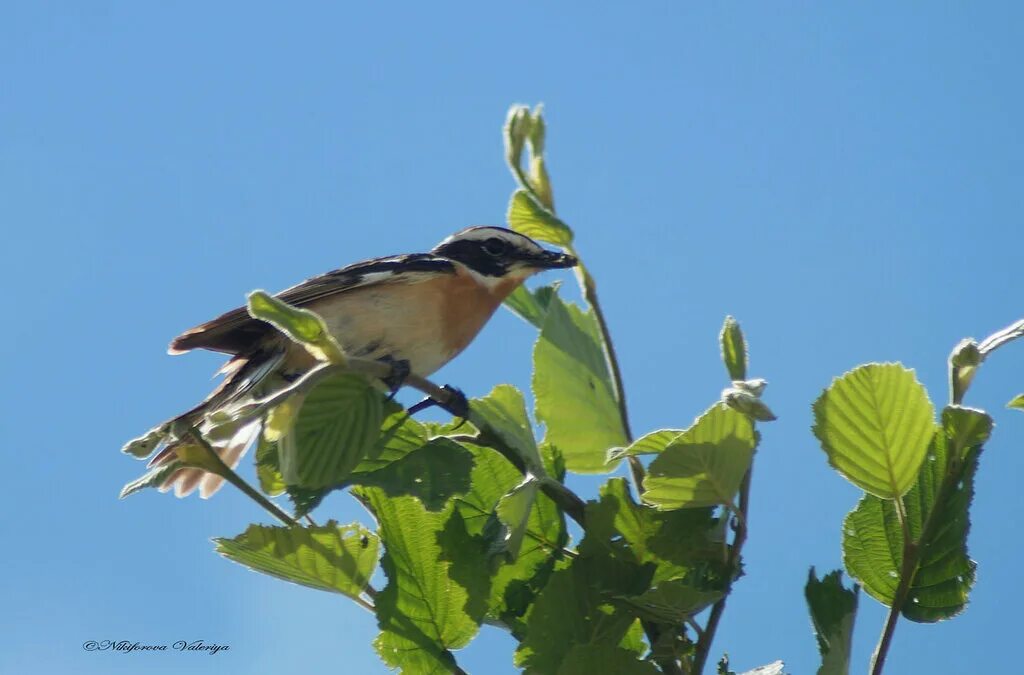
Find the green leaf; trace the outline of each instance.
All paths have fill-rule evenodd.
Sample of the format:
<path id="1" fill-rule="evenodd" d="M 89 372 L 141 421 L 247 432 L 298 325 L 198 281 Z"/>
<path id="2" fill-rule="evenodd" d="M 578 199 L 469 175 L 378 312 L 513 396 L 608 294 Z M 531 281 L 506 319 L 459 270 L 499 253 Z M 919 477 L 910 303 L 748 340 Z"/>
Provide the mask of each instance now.
<path id="1" fill-rule="evenodd" d="M 869 364 L 858 367 L 835 380 L 813 405 L 815 420 L 813 429 L 832 466 L 854 484 L 871 494 L 890 499 L 902 496 L 913 484 L 926 453 L 934 425 L 934 411 L 925 389 L 916 379 L 913 372 L 897 364 Z"/>
<path id="2" fill-rule="evenodd" d="M 539 329 L 543 327 L 543 323 L 551 300 L 555 296 L 559 283 L 540 287 L 534 291 L 530 291 L 523 285 L 518 286 L 504 301 L 506 306 L 519 316 Z"/>
<path id="3" fill-rule="evenodd" d="M 520 457 L 530 471 L 539 476 L 545 475 L 543 465 L 526 411 L 525 403 L 522 393 L 511 385 L 504 384 L 496 386 L 485 398 L 473 399 L 470 404 L 472 422 L 483 431 L 493 434 Z"/>
<path id="4" fill-rule="evenodd" d="M 217 552 L 229 559 L 259 572 L 315 589 L 340 593 L 352 597 L 359 597 L 368 584 L 376 566 L 379 542 L 377 536 L 357 523 L 340 526 L 333 520 L 319 527 L 279 527 L 252 525 L 242 534 L 232 539 L 222 538 L 215 539 Z"/>
<path id="5" fill-rule="evenodd" d="M 727 315 L 720 334 L 720 341 L 723 361 L 732 381 L 741 381 L 746 379 L 747 361 L 747 355 L 746 346 L 742 332 L 738 323 L 733 317 Z"/>
<path id="6" fill-rule="evenodd" d="M 616 594 L 632 595 L 642 591 L 647 582 L 646 576 L 637 568 L 606 557 L 580 556 L 572 561 L 569 567 L 555 572 L 535 602 L 527 620 L 526 635 L 516 653 L 516 665 L 524 667 L 526 673 L 546 674 L 559 671 L 575 645 L 616 645 L 623 639 L 635 619 L 634 613 L 610 602 Z"/>
<path id="7" fill-rule="evenodd" d="M 426 445 L 430 436 L 426 426 L 408 415 L 405 409 L 393 402 L 387 402 L 385 409 L 386 416 L 381 425 L 380 435 L 373 449 L 359 463 L 352 472 L 353 477 L 374 472 L 395 462 Z"/>
<path id="8" fill-rule="evenodd" d="M 466 569 L 486 570 L 482 548 L 475 547 L 462 526 L 462 541 L 451 541 L 459 532 L 446 531 L 453 510 L 451 506 L 440 512 L 428 512 L 418 500 L 408 496 L 390 497 L 377 488 L 360 487 L 353 491 L 377 519 L 385 550 L 381 563 L 389 584 L 377 595 L 376 606 L 381 633 L 375 643 L 378 653 L 388 666 L 401 668 L 404 673 L 433 672 L 449 672 L 455 664 L 449 650 L 464 647 L 478 631 L 481 616 L 471 613 L 474 608 L 483 609 L 488 592 L 486 574 L 471 575 L 464 573 Z M 449 544 L 442 548 L 442 540 Z"/>
<path id="9" fill-rule="evenodd" d="M 506 155 L 506 160 L 510 167 L 517 168 L 521 165 L 522 153 L 529 135 L 532 124 L 532 117 L 528 107 L 521 105 L 512 105 L 509 110 L 503 132 Z"/>
<path id="10" fill-rule="evenodd" d="M 500 563 L 492 576 L 488 615 L 513 626 L 524 615 L 535 596 L 545 584 L 555 565 L 559 550 L 566 544 L 567 534 L 562 513 L 547 496 L 538 494 L 527 519 L 525 534 L 517 559 L 513 562 L 504 557 L 495 559 Z M 471 479 L 472 490 L 465 495 L 456 498 L 456 507 L 472 535 L 497 538 L 501 533 L 492 531 L 497 523 L 494 513 L 500 499 L 515 488 L 523 477 L 506 459 L 493 449 L 479 446 L 465 445 L 474 454 L 475 464 Z"/>
<path id="11" fill-rule="evenodd" d="M 291 428 L 278 443 L 281 472 L 287 485 L 310 489 L 331 487 L 342 483 L 375 446 L 378 440 L 383 416 L 383 396 L 369 385 L 364 377 L 354 374 L 340 374 L 325 379 L 319 383 L 306 395 Z"/>
<path id="12" fill-rule="evenodd" d="M 656 454 L 661 452 L 675 441 L 686 430 L 674 429 L 661 429 L 649 433 L 638 439 L 625 448 L 613 448 L 608 451 L 608 462 L 616 461 L 625 457 L 646 454 Z"/>
<path id="13" fill-rule="evenodd" d="M 573 233 L 569 226 L 548 210 L 532 195 L 526 189 L 518 189 L 512 194 L 507 213 L 507 221 L 510 229 L 536 240 L 550 243 L 557 246 L 565 247 L 571 245 L 573 238 Z"/>
<path id="14" fill-rule="evenodd" d="M 619 597 L 619 600 L 630 606 L 642 617 L 658 623 L 669 624 L 678 624 L 711 605 L 723 596 L 723 592 L 701 590 L 682 580 L 662 581 L 640 595 Z"/>
<path id="15" fill-rule="evenodd" d="M 313 312 L 292 306 L 263 291 L 252 291 L 248 297 L 248 312 L 252 317 L 269 323 L 295 342 L 301 345 L 317 360 L 341 364 L 346 362 L 344 352 L 328 330 L 322 318 Z"/>
<path id="16" fill-rule="evenodd" d="M 539 484 L 536 478 L 529 477 L 501 498 L 496 505 L 495 512 L 498 521 L 501 525 L 501 533 L 492 552 L 504 554 L 510 562 L 514 562 L 518 556 L 522 545 L 529 519 L 538 491 Z"/>
<path id="17" fill-rule="evenodd" d="M 842 585 L 842 571 L 836 570 L 826 575 L 819 581 L 812 566 L 805 589 L 805 595 L 822 659 L 822 666 L 817 670 L 818 675 L 846 675 L 849 671 L 849 666 L 852 643 L 852 635 L 857 608 L 859 588 L 855 585 L 849 590 Z"/>
<path id="18" fill-rule="evenodd" d="M 1019 394 L 1007 404 L 1007 407 L 1013 409 L 1024 410 L 1024 394 Z"/>
<path id="19" fill-rule="evenodd" d="M 718 505 L 731 505 L 744 475 L 749 467 L 758 438 L 752 423 L 748 417 L 720 403 L 713 406 L 659 455 L 651 464 L 644 482 L 643 500 L 661 510 Z"/>
<path id="20" fill-rule="evenodd" d="M 906 618 L 920 622 L 932 622 L 950 618 L 964 609 L 975 577 L 975 563 L 968 557 L 969 506 L 973 496 L 973 481 L 981 446 L 963 447 L 959 443 L 986 440 L 989 421 L 983 412 L 951 406 L 943 414 L 944 430 L 937 429 L 916 482 L 903 499 L 907 529 L 921 551 L 907 599 L 901 610 Z M 866 495 L 844 521 L 843 554 L 846 568 L 863 586 L 868 593 L 887 606 L 893 605 L 903 563 L 903 534 L 893 502 Z M 925 534 L 924 525 L 929 521 L 929 531 Z"/>
<path id="21" fill-rule="evenodd" d="M 361 485 L 380 487 L 388 496 L 413 495 L 430 511 L 441 511 L 453 496 L 467 493 L 470 489 L 470 474 L 473 468 L 473 459 L 469 452 L 458 444 L 446 438 L 435 438 L 414 451 L 376 471 L 351 477 L 351 481 Z"/>
<path id="22" fill-rule="evenodd" d="M 593 644 L 589 645 L 576 645 L 571 648 L 558 671 L 558 675 L 593 675 L 597 673 L 613 673 L 617 675 L 657 675 L 660 671 L 651 662 L 640 660 L 632 653 L 620 647 L 608 644 Z"/>
<path id="23" fill-rule="evenodd" d="M 269 496 L 275 496 L 285 492 L 286 485 L 280 471 L 277 442 L 269 441 L 262 434 L 257 442 L 255 453 L 255 459 L 257 474 L 261 490 Z"/>
<path id="24" fill-rule="evenodd" d="M 568 305 L 555 296 L 551 301 L 542 329 L 534 350 L 533 388 L 538 420 L 546 425 L 545 441 L 558 447 L 562 452 L 568 469 L 580 473 L 599 473 L 613 470 L 614 466 L 606 463 L 608 449 L 626 445 L 627 441 L 597 323 L 592 311 L 584 312 L 574 305 Z"/>
<path id="25" fill-rule="evenodd" d="M 722 560 L 723 543 L 718 533 L 719 520 L 713 517 L 713 508 L 662 511 L 634 502 L 627 483 L 623 478 L 612 478 L 600 489 L 600 503 L 587 506 L 587 529 L 593 540 L 609 542 L 620 536 L 639 564 L 655 566 L 652 582 L 656 583 L 668 580 L 684 579 L 700 590 L 713 591 L 724 590 L 728 573 Z"/>

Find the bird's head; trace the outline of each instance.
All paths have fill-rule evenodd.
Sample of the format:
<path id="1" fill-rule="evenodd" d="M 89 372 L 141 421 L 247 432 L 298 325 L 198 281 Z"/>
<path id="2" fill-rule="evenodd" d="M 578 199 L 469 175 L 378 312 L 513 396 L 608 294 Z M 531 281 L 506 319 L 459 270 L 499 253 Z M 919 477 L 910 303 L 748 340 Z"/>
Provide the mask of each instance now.
<path id="1" fill-rule="evenodd" d="M 491 279 L 514 278 L 521 280 L 543 270 L 575 267 L 579 261 L 572 255 L 545 249 L 532 239 L 509 229 L 492 226 L 477 226 L 465 229 L 450 236 L 436 246 L 431 253 L 463 264 L 478 274 Z"/>

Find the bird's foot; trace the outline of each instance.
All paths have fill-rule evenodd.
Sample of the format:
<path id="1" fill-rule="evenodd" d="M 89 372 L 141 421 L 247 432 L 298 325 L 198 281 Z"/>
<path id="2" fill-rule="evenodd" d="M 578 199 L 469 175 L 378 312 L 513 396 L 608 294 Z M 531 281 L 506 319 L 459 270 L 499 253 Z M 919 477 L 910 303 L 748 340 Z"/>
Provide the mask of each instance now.
<path id="1" fill-rule="evenodd" d="M 469 406 L 468 401 L 462 391 L 449 385 L 444 385 L 442 388 L 447 395 L 446 401 L 439 401 L 432 397 L 428 397 L 419 402 L 408 409 L 408 414 L 413 415 L 433 406 L 438 406 L 451 414 L 455 417 L 461 419 L 460 426 L 468 420 L 469 410 Z"/>
<path id="2" fill-rule="evenodd" d="M 404 384 L 411 373 L 410 361 L 403 359 L 395 359 L 389 355 L 378 360 L 390 366 L 391 372 L 388 376 L 382 379 L 389 392 L 388 401 L 393 400 L 398 391 Z"/>

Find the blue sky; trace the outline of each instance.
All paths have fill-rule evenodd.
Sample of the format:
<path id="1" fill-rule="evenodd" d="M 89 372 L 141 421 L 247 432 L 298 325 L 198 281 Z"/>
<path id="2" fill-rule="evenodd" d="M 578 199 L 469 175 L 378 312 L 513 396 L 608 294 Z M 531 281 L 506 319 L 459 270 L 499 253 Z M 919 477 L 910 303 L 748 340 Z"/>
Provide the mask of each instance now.
<path id="1" fill-rule="evenodd" d="M 580 3 L 434 4 L 303 3 L 299 9 L 258 3 L 40 2 L 0 9 L 0 212 L 6 253 L 0 276 L 8 297 L 0 346 L 7 383 L 2 392 L 8 515 L 0 524 L 7 551 L 0 584 L 6 616 L 0 672 L 169 672 L 386 672 L 373 653 L 374 619 L 346 599 L 265 579 L 213 555 L 210 537 L 239 533 L 265 513 L 229 489 L 207 502 L 151 493 L 118 502 L 117 491 L 143 467 L 117 452 L 123 442 L 204 396 L 219 360 L 211 355 L 165 356 L 166 342 L 180 331 L 240 303 L 250 288 L 281 289 L 303 278 L 365 257 L 424 250 L 465 224 L 500 223 L 513 183 L 502 162 L 500 126 L 509 103 L 546 103 L 549 163 L 560 214 L 576 228 L 580 250 L 595 275 L 621 354 L 635 431 L 687 425 L 726 384 L 715 340 L 724 315 L 738 316 L 751 344 L 752 374 L 771 381 L 765 397 L 781 420 L 766 428 L 755 472 L 746 565 L 714 646 L 741 669 L 784 658 L 793 674 L 812 672 L 818 661 L 801 591 L 810 564 L 822 571 L 840 566 L 840 522 L 859 494 L 829 468 L 810 430 L 810 404 L 833 377 L 866 360 L 899 360 L 914 368 L 939 405 L 946 400 L 945 358 L 960 337 L 984 336 L 1024 315 L 1020 294 L 1024 100 L 1020 83 L 1022 9 L 1013 3 L 909 3 L 901 7 L 860 3 L 648 3 L 625 10 Z M 1019 640 L 1013 609 L 1024 604 L 1017 563 L 1024 551 L 1020 476 L 1024 417 L 1001 406 L 1023 389 L 1024 344 L 1008 346 L 984 366 L 966 402 L 994 410 L 998 427 L 978 473 L 969 550 L 981 567 L 968 611 L 951 622 L 928 626 L 900 622 L 889 672 L 984 672 L 1004 666 L 1003 646 Z M 480 396 L 502 381 L 527 386 L 533 328 L 502 311 L 465 354 L 436 377 Z M 219 655 L 85 653 L 80 645 L 91 638 L 159 643 L 199 639 L 231 646 Z M 512 673 L 510 639 L 488 628 L 459 659 L 473 673 Z M 883 624 L 882 606 L 863 595 L 855 638 L 855 671 L 862 671 Z M 366 516 L 348 497 L 338 496 L 322 512 L 346 522 Z M 593 479 L 575 485 L 593 495 Z"/>

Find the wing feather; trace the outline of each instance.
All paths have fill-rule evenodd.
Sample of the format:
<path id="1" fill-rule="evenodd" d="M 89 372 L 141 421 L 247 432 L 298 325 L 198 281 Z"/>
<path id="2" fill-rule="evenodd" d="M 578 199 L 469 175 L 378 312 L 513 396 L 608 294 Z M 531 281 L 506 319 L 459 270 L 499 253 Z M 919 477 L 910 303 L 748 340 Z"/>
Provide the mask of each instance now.
<path id="1" fill-rule="evenodd" d="M 376 284 L 387 283 L 410 283 L 428 279 L 438 274 L 455 274 L 454 264 L 448 259 L 430 254 L 412 254 L 374 259 L 358 263 L 311 278 L 280 293 L 276 297 L 294 306 L 303 306 L 325 297 Z M 243 354 L 254 349 L 271 328 L 268 324 L 252 318 L 244 306 L 232 310 L 181 334 L 172 341 L 168 350 L 172 355 L 198 348 L 233 354 Z M 395 276 L 400 271 L 404 274 Z"/>

